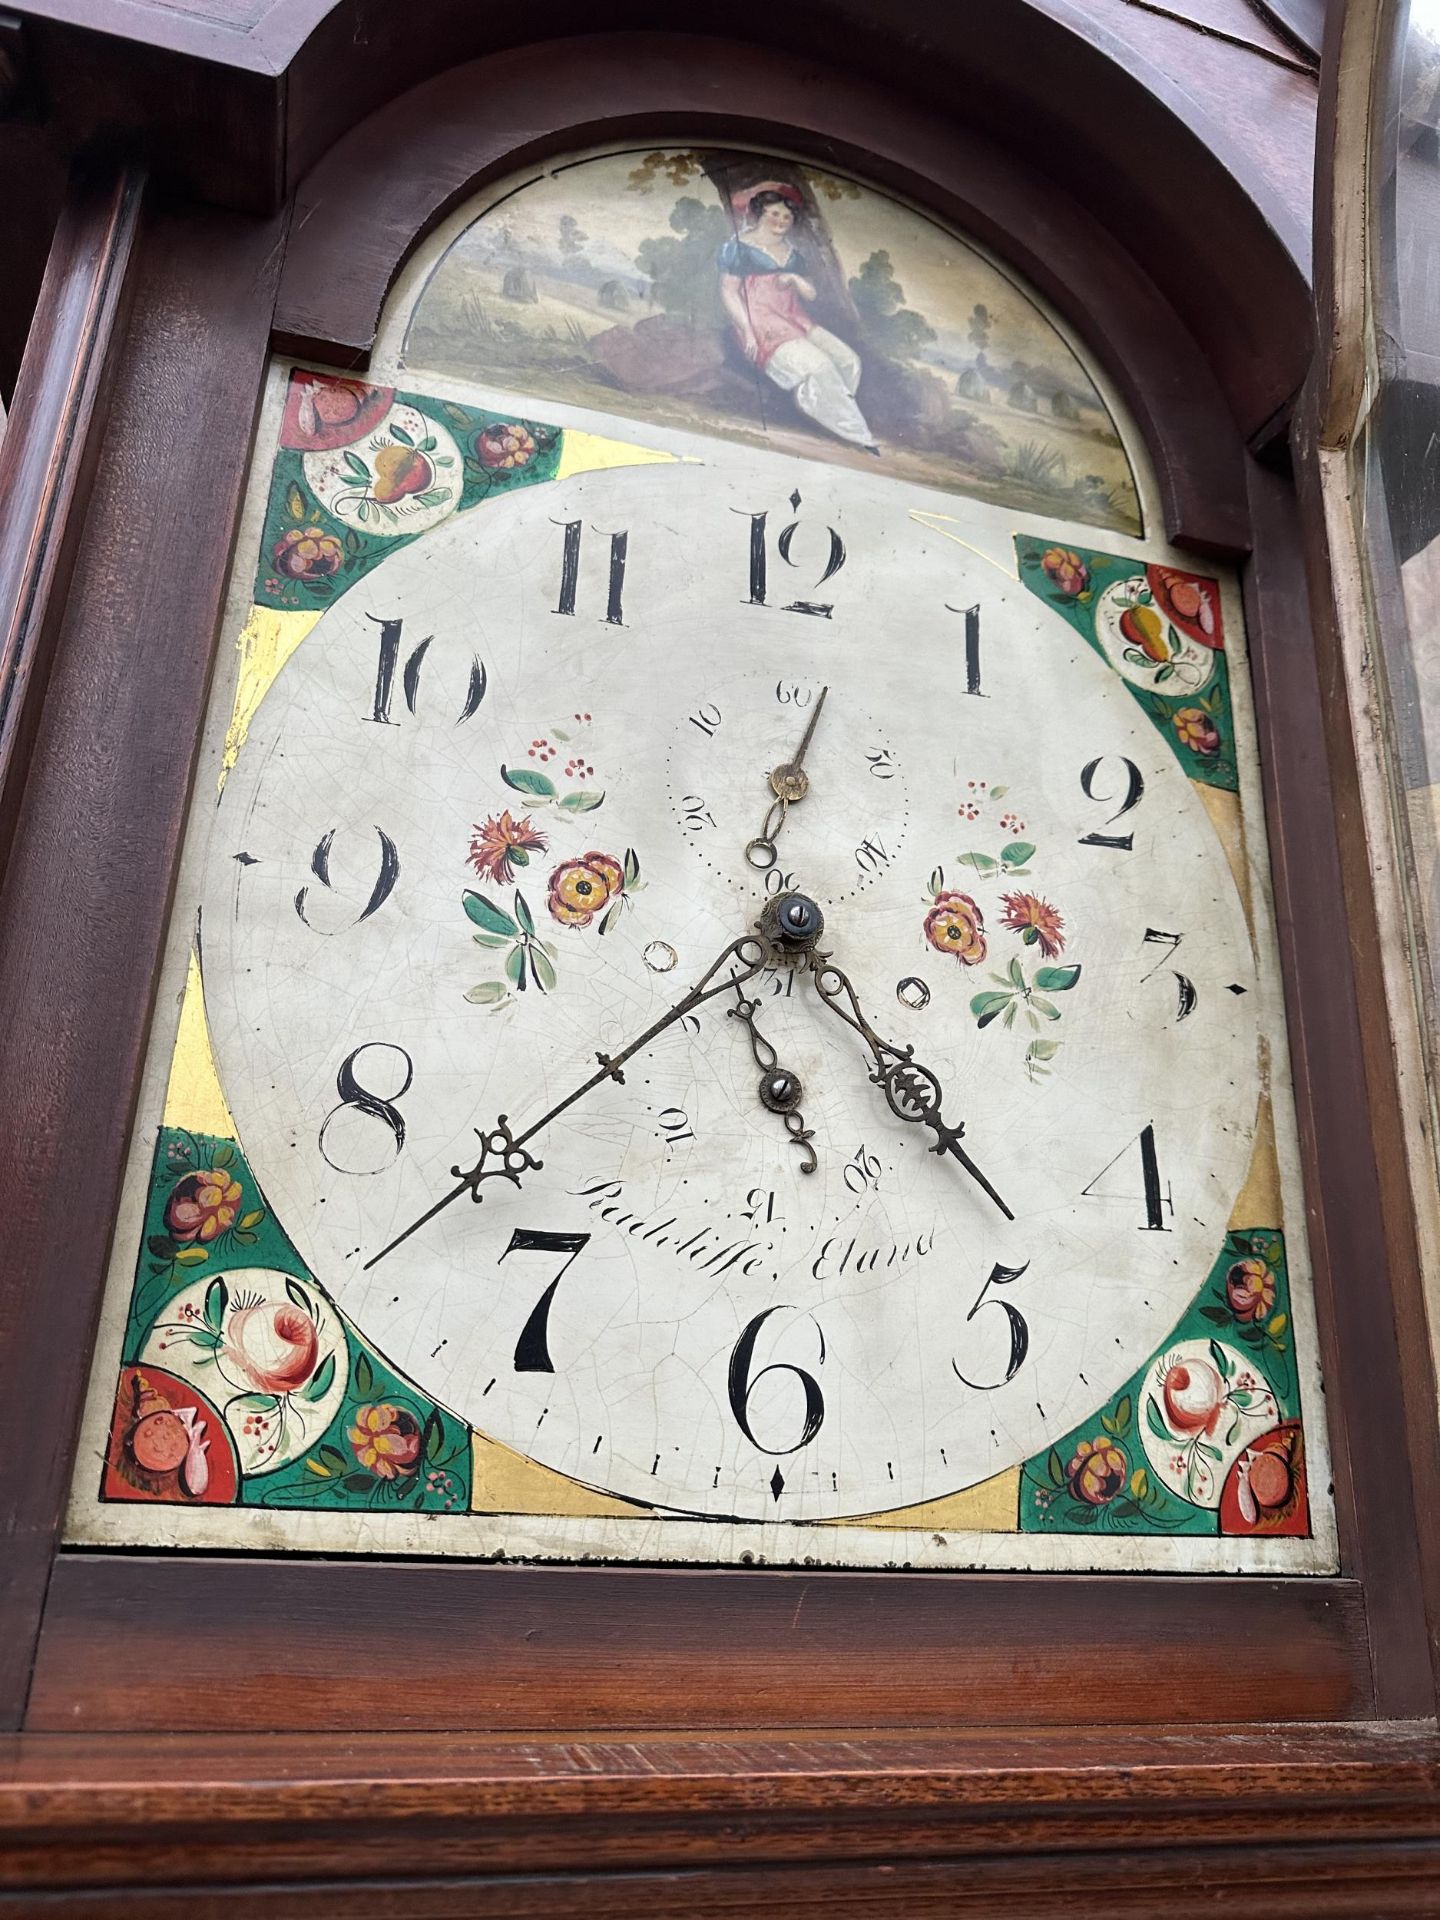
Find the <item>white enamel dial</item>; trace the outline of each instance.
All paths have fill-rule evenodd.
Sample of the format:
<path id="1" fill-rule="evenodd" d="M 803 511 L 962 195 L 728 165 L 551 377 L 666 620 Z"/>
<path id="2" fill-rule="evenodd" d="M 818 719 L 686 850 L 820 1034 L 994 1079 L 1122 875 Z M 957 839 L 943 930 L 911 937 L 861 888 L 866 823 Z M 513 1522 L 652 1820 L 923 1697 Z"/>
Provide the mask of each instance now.
<path id="1" fill-rule="evenodd" d="M 1260 1087 L 1251 942 L 1224 849 L 1174 754 L 1113 668 L 1023 587 L 914 522 L 896 485 L 768 460 L 611 470 L 518 491 L 438 528 L 351 587 L 284 665 L 253 721 L 215 817 L 202 922 L 204 977 L 216 1061 L 251 1168 L 317 1279 L 360 1329 L 427 1392 L 498 1440 L 568 1475 L 638 1501 L 713 1516 L 804 1520 L 893 1509 L 983 1480 L 1069 1430 L 1151 1356 L 1209 1271 L 1248 1163 Z M 768 781 L 823 685 L 829 694 L 805 762 L 812 784 L 777 834 L 777 874 L 822 904 L 831 949 L 876 1031 L 934 1069 L 968 1148 L 1014 1217 L 886 1105 L 864 1044 L 800 978 L 768 973 L 750 987 L 765 1040 L 799 1078 L 817 1169 L 757 1096 L 758 1067 L 730 994 L 677 1023 L 528 1144 L 544 1166 L 451 1203 L 380 1259 L 383 1248 L 450 1190 L 502 1113 L 519 1132 L 676 1003 L 765 906 L 768 879 L 744 860 L 772 799 Z M 798 472 L 797 531 L 757 602 L 747 548 L 749 517 L 772 506 L 781 526 Z M 579 523 L 572 611 L 560 581 L 566 529 Z M 981 688 L 968 692 L 966 608 L 977 617 Z"/>

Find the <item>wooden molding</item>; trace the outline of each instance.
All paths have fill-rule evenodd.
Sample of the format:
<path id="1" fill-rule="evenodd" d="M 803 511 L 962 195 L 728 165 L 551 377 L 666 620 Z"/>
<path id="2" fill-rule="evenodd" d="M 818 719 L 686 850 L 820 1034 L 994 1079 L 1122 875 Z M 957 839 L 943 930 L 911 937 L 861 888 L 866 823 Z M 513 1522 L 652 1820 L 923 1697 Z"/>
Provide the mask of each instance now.
<path id="1" fill-rule="evenodd" d="M 6 429 L 0 439 L 0 729 L 0 880 L 7 859 L 87 498 L 130 287 L 130 270 L 143 192 L 143 175 L 123 169 L 103 179 L 73 179 L 61 214 Z"/>
<path id="2" fill-rule="evenodd" d="M 468 1736 L 257 1734 L 88 1737 L 23 1736 L 0 1745 L 0 1893 L 65 1888 L 64 1913 L 168 1914 L 163 1889 L 191 1916 L 264 1908 L 278 1913 L 681 1916 L 997 1912 L 1008 1894 L 1027 1898 L 1024 1914 L 1172 1913 L 1178 1892 L 1236 1895 L 1244 1912 L 1302 1916 L 1432 1913 L 1440 1879 L 1440 1747 L 1433 1722 L 1386 1726 L 992 1731 L 882 1735 L 843 1727 L 822 1735 L 771 1734 L 486 1740 Z"/>
<path id="3" fill-rule="evenodd" d="M 853 75 L 724 41 L 653 35 L 609 35 L 511 52 L 449 71 L 382 108 L 333 147 L 301 188 L 276 310 L 276 340 L 281 349 L 349 368 L 367 364 L 385 295 L 413 249 L 453 207 L 490 180 L 545 157 L 613 140 L 736 139 L 808 153 L 898 191 L 990 246 L 1040 288 L 1087 340 L 1136 415 L 1156 470 L 1169 537 L 1200 551 L 1234 556 L 1249 547 L 1241 448 L 1227 399 L 1184 325 L 1112 233 L 1055 179 L 996 147 L 982 134 L 927 112 Z"/>
<path id="4" fill-rule="evenodd" d="M 222 214 L 152 213 L 136 245 L 134 308 L 103 431 L 93 423 L 83 458 L 97 463 L 86 514 L 73 499 L 64 526 L 51 533 L 75 556 L 69 590 L 57 613 L 54 658 L 0 905 L 0 1085 L 6 1118 L 0 1183 L 10 1223 L 0 1273 L 0 1367 L 7 1434 L 47 1434 L 44 1445 L 0 1450 L 0 1620 L 0 1728 L 18 1726 L 69 1480 L 107 1249 L 156 974 L 265 359 L 283 223 Z M 74 1181 L 84 1167 L 88 1200 L 77 1208 Z"/>

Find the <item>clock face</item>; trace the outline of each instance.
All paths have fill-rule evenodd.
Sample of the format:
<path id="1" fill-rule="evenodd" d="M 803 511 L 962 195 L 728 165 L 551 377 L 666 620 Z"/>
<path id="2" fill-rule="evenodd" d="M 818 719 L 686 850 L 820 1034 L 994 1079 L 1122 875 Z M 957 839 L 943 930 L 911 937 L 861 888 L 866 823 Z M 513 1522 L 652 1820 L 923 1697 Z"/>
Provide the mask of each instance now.
<path id="1" fill-rule="evenodd" d="M 1141 445 L 1081 347 L 997 258 L 874 188 L 792 157 L 698 144 L 567 156 L 489 187 L 426 238 L 388 296 L 367 380 L 277 363 L 266 394 L 119 1216 L 86 1430 L 68 1537 L 101 1545 L 756 1564 L 1294 1573 L 1334 1567 L 1333 1520 L 1243 624 L 1233 580 L 1164 543 Z"/>
<path id="2" fill-rule="evenodd" d="M 992 537 L 988 554 L 946 537 L 920 490 L 836 467 L 712 450 L 710 458 L 591 473 L 509 494 L 389 555 L 327 611 L 270 685 L 220 796 L 199 885 L 206 1002 L 218 1074 L 257 1182 L 318 1286 L 405 1376 L 473 1427 L 572 1479 L 663 1511 L 807 1522 L 893 1509 L 983 1482 L 1065 1436 L 1155 1355 L 1211 1270 L 1251 1160 L 1261 1088 L 1261 996 L 1236 874 L 1173 739 L 1200 749 L 1223 658 L 1190 575 L 1091 580 L 1075 553 Z M 755 946 L 756 922 L 797 893 L 819 905 L 824 931 L 810 947 Z M 1186 693 L 1190 720 L 1163 732 L 1136 692 Z M 802 753 L 807 790 L 783 806 L 770 777 Z M 777 1068 L 801 1088 L 787 1114 L 759 1090 Z M 1185 1384 L 1172 1367 L 1159 1410 L 1184 1422 Z M 501 1128 L 525 1149 L 495 1178 Z M 1259 1434 L 1276 1410 L 1238 1409 Z M 1063 613 L 1086 603 L 1093 637 Z"/>

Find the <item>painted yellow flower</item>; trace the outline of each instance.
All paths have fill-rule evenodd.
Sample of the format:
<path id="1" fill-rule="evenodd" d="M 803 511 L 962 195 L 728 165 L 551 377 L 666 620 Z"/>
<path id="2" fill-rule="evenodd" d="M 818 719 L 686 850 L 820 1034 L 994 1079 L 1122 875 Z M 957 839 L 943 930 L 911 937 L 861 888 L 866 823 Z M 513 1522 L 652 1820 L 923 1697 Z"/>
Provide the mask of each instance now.
<path id="1" fill-rule="evenodd" d="M 357 1407 L 354 1425 L 348 1429 L 348 1438 L 357 1461 L 379 1479 L 392 1480 L 415 1469 L 420 1453 L 422 1435 L 419 1422 L 406 1410 L 382 1402 Z"/>
<path id="2" fill-rule="evenodd" d="M 551 914 L 562 925 L 584 927 L 625 888 L 623 864 L 610 855 L 592 851 L 578 859 L 563 863 L 551 873 L 547 906 Z"/>
<path id="3" fill-rule="evenodd" d="M 205 1168 L 184 1177 L 176 1183 L 166 1207 L 164 1223 L 174 1241 L 209 1243 L 235 1223 L 242 1194 L 241 1184 L 224 1168 Z"/>
<path id="4" fill-rule="evenodd" d="M 1179 710 L 1173 715 L 1173 724 L 1182 743 L 1196 753 L 1208 757 L 1219 754 L 1221 746 L 1221 737 L 1210 715 L 1201 707 L 1187 707 Z"/>
<path id="5" fill-rule="evenodd" d="M 971 897 L 957 892 L 942 891 L 935 896 L 935 904 L 926 917 L 924 929 L 926 938 L 933 947 L 942 952 L 952 954 L 965 965 L 974 965 L 984 961 L 987 951 L 983 919 L 979 908 Z"/>

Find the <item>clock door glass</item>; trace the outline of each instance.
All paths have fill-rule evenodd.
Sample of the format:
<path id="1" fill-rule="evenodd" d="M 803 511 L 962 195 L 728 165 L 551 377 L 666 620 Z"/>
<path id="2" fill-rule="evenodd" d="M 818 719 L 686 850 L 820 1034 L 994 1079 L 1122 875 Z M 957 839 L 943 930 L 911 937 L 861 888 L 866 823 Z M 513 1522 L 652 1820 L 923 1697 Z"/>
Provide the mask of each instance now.
<path id="1" fill-rule="evenodd" d="M 459 210 L 405 273 L 365 381 L 282 362 L 271 374 L 116 1248 L 70 1532 L 86 1542 L 890 1566 L 1318 1571 L 1335 1557 L 1242 619 L 1233 580 L 1164 544 L 1142 452 L 1102 377 L 1030 292 L 975 247 L 869 187 L 772 154 L 670 150 L 588 156 Z"/>

